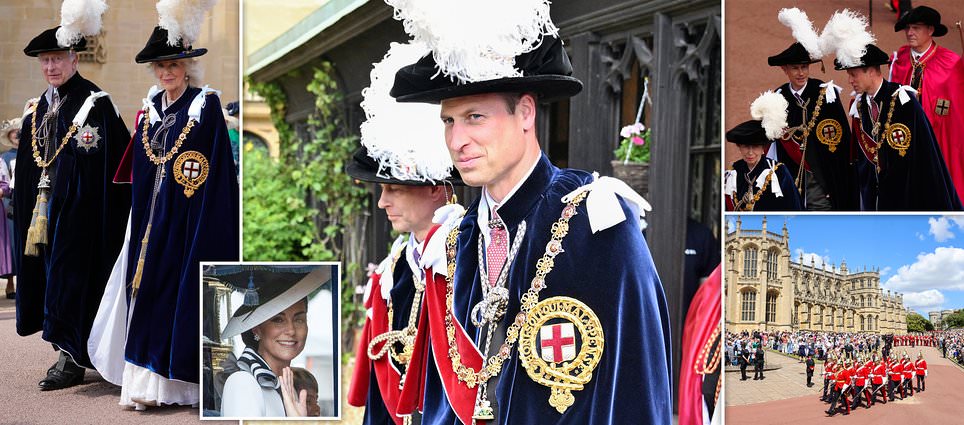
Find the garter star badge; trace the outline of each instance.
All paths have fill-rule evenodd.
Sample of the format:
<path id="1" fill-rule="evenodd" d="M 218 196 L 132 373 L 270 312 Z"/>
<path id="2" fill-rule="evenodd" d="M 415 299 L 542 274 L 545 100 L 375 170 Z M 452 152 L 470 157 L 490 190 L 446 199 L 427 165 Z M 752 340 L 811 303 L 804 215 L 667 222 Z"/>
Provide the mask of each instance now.
<path id="1" fill-rule="evenodd" d="M 186 151 L 178 156 L 173 166 L 176 181 L 185 187 L 184 192 L 185 196 L 189 198 L 193 195 L 195 191 L 207 178 L 209 171 L 209 162 L 200 152 L 194 151 Z"/>
<path id="2" fill-rule="evenodd" d="M 842 127 L 840 123 L 832 119 L 824 119 L 817 126 L 817 131 L 816 135 L 819 142 L 827 146 L 830 153 L 835 152 L 837 146 L 840 142 L 842 137 Z"/>
<path id="3" fill-rule="evenodd" d="M 83 148 L 86 154 L 97 148 L 100 137 L 98 133 L 98 129 L 89 125 L 85 125 L 78 130 L 74 137 L 77 148 Z"/>
<path id="4" fill-rule="evenodd" d="M 897 123 L 891 125 L 886 135 L 886 138 L 889 146 L 898 151 L 900 156 L 904 156 L 911 143 L 911 134 L 909 128 L 905 125 L 901 123 Z"/>
<path id="5" fill-rule="evenodd" d="M 562 414 L 574 403 L 575 398 L 571 391 L 580 391 L 592 378 L 592 373 L 601 358 L 604 345 L 604 337 L 602 328 L 598 318 L 590 308 L 578 300 L 567 297 L 552 297 L 538 303 L 530 312 L 522 328 L 519 338 L 519 348 L 520 358 L 531 379 L 542 385 L 550 387 L 549 404 Z"/>

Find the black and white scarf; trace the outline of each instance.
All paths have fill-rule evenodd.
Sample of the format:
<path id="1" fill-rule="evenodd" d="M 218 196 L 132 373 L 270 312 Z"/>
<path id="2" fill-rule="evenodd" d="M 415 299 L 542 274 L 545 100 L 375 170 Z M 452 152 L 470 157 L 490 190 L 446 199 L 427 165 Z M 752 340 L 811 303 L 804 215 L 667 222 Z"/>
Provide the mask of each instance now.
<path id="1" fill-rule="evenodd" d="M 246 347 L 239 359 L 237 360 L 237 364 L 240 369 L 253 375 L 260 386 L 270 389 L 279 389 L 280 385 L 278 377 L 270 368 L 262 357 L 252 348 Z"/>

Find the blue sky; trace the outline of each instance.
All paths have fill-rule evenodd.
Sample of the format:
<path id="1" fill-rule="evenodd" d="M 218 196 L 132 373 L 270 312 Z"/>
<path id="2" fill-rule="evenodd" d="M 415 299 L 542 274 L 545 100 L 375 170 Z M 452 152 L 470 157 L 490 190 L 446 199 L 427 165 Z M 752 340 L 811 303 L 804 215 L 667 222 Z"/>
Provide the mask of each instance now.
<path id="1" fill-rule="evenodd" d="M 812 257 L 818 266 L 823 263 L 825 267 L 839 267 L 844 259 L 850 271 L 874 268 L 881 269 L 881 287 L 904 294 L 904 304 L 926 317 L 929 311 L 964 308 L 964 216 L 916 215 L 875 215 L 853 216 L 823 215 L 792 216 L 766 215 L 768 230 L 779 233 L 786 218 L 793 261 L 797 261 L 800 253 L 804 254 L 806 265 Z M 741 216 L 743 229 L 760 229 L 763 216 Z M 726 221 L 731 225 L 735 223 L 736 216 L 727 216 Z"/>

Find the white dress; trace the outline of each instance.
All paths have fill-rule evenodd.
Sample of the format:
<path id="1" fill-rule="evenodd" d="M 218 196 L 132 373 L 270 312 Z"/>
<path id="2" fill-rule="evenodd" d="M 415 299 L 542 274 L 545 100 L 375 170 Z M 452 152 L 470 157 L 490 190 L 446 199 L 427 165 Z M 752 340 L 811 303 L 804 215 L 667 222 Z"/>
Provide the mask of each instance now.
<path id="1" fill-rule="evenodd" d="M 238 371 L 231 374 L 225 382 L 222 395 L 221 413 L 223 417 L 237 418 L 260 417 L 286 417 L 282 399 L 278 390 L 261 386 L 250 372 Z"/>

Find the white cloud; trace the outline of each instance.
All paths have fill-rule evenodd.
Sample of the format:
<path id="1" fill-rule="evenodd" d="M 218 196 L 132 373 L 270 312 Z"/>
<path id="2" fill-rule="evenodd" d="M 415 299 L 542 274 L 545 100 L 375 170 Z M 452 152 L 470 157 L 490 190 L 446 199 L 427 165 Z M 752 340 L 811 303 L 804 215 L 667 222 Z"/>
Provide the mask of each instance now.
<path id="1" fill-rule="evenodd" d="M 953 225 L 951 220 L 947 217 L 934 218 L 932 217 L 927 220 L 930 227 L 929 234 L 933 235 L 935 240 L 938 242 L 942 242 L 954 238 L 955 236 L 951 229 Z M 957 220 L 957 218 L 953 218 L 954 221 L 960 228 L 961 224 Z"/>
<path id="2" fill-rule="evenodd" d="M 892 269 L 890 266 L 885 266 L 884 268 L 879 271 L 879 275 L 882 276 L 889 274 Z"/>
<path id="3" fill-rule="evenodd" d="M 793 260 L 796 261 L 800 259 L 802 254 L 802 259 L 801 264 L 809 267 L 812 261 L 815 268 L 831 271 L 833 267 L 830 263 L 830 256 L 822 256 L 816 253 L 808 252 L 801 248 L 797 248 L 794 252 Z"/>
<path id="4" fill-rule="evenodd" d="M 939 310 L 942 306 L 945 300 L 943 294 L 939 291 L 935 289 L 931 289 L 919 292 L 908 292 L 903 294 L 903 301 L 905 306 L 918 311 L 930 311 Z"/>
<path id="5" fill-rule="evenodd" d="M 916 236 L 917 236 L 919 240 L 923 241 L 925 238 L 925 237 L 922 233 L 918 232 L 916 232 Z"/>
<path id="6" fill-rule="evenodd" d="M 887 289 L 904 292 L 921 292 L 931 289 L 960 290 L 964 291 L 964 249 L 955 247 L 939 247 L 930 253 L 920 253 L 913 264 L 901 266 L 894 275 L 889 278 L 883 285 Z"/>

